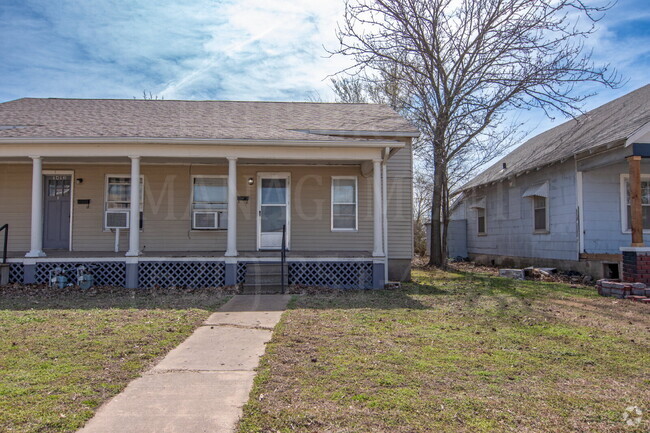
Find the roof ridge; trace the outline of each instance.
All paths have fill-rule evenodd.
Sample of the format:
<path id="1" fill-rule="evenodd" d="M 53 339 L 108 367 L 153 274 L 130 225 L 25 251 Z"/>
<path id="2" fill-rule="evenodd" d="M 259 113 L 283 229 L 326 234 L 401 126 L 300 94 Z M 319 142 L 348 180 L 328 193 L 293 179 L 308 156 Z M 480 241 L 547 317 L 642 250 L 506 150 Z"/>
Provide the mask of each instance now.
<path id="1" fill-rule="evenodd" d="M 180 99 L 153 99 L 121 98 L 71 98 L 49 97 L 23 97 L 6 102 L 12 102 L 24 100 L 41 100 L 45 101 L 50 100 L 75 101 L 118 101 L 141 102 L 182 102 L 197 103 L 201 102 L 206 103 L 237 103 L 290 104 L 328 105 L 343 105 L 350 106 L 354 105 L 375 106 L 390 106 L 385 103 L 358 102 L 352 103 L 340 102 L 296 101 L 283 101 L 253 100 L 220 100 L 204 99 L 200 100 Z"/>

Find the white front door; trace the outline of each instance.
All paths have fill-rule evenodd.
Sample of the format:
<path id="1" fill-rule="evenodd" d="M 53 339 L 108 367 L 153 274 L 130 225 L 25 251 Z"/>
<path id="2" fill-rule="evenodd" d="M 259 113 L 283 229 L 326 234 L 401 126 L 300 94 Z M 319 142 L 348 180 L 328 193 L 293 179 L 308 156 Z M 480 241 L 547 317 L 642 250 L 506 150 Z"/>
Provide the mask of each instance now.
<path id="1" fill-rule="evenodd" d="M 258 250 L 271 249 L 280 249 L 282 244 L 282 236 L 283 226 L 286 226 L 286 247 L 289 248 L 290 218 L 290 175 L 287 173 L 258 173 Z"/>

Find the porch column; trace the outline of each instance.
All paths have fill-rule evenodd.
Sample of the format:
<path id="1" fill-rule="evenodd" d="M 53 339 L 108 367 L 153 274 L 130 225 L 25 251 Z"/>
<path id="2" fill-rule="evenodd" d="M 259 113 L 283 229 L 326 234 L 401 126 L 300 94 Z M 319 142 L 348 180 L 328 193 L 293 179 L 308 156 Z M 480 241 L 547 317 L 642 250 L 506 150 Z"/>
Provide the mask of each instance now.
<path id="1" fill-rule="evenodd" d="M 140 156 L 130 156 L 131 162 L 131 177 L 130 200 L 130 212 L 129 235 L 129 249 L 125 255 L 131 257 L 136 257 L 140 255 L 140 170 Z"/>
<path id="2" fill-rule="evenodd" d="M 643 217 L 642 210 L 641 187 L 641 169 L 640 165 L 641 161 L 641 156 L 628 156 L 629 170 L 630 200 L 631 217 L 632 247 L 644 247 L 643 234 Z"/>
<path id="3" fill-rule="evenodd" d="M 235 257 L 238 255 L 237 248 L 237 164 L 237 158 L 233 157 L 228 157 L 229 170 L 228 173 L 228 205 L 227 236 L 227 249 L 224 256 Z"/>
<path id="4" fill-rule="evenodd" d="M 31 241 L 30 250 L 25 257 L 44 257 L 47 255 L 42 251 L 43 245 L 43 187 L 42 160 L 40 156 L 31 156 L 33 162 L 32 185 L 31 223 Z"/>
<path id="5" fill-rule="evenodd" d="M 382 197 L 381 184 L 382 180 L 381 169 L 381 159 L 375 159 L 373 162 L 373 211 L 374 233 L 374 243 L 373 256 L 378 257 L 384 257 L 383 245 L 382 224 L 383 217 L 382 212 Z"/>

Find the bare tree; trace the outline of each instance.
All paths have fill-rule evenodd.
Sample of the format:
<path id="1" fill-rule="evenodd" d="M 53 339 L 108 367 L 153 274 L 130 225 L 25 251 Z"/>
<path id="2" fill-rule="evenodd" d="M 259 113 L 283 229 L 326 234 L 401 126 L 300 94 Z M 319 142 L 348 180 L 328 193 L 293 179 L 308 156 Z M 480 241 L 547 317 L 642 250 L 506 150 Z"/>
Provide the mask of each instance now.
<path id="1" fill-rule="evenodd" d="M 426 224 L 430 222 L 429 218 L 431 210 L 431 200 L 433 188 L 433 180 L 429 172 L 418 165 L 414 168 L 413 191 L 413 205 L 414 249 L 416 254 L 422 256 L 426 255 Z"/>
<path id="2" fill-rule="evenodd" d="M 342 103 L 367 103 L 370 98 L 368 94 L 368 85 L 358 78 L 348 77 L 343 77 L 339 79 L 331 78 L 332 88 L 336 96 L 336 101 Z"/>
<path id="3" fill-rule="evenodd" d="M 579 83 L 589 81 L 613 87 L 619 81 L 614 73 L 609 73 L 607 65 L 597 67 L 590 59 L 592 54 L 584 49 L 583 39 L 595 31 L 595 24 L 612 4 L 588 5 L 582 0 L 347 0 L 344 18 L 337 31 L 340 46 L 334 53 L 351 56 L 356 64 L 344 72 L 395 80 L 408 96 L 399 100 L 410 118 L 422 132 L 419 151 L 429 158 L 434 174 L 430 265 L 446 265 L 441 221 L 448 220 L 449 185 L 463 178 L 456 173 L 450 178 L 449 167 L 467 167 L 499 154 L 516 129 L 506 124 L 506 113 L 514 108 L 540 109 L 549 116 L 555 113 L 570 115 L 577 113 L 587 95 L 579 91 Z"/>
<path id="4" fill-rule="evenodd" d="M 164 100 L 164 97 L 160 97 L 157 95 L 153 95 L 151 91 L 147 92 L 147 90 L 143 90 L 143 94 L 142 99 L 145 100 Z M 136 99 L 135 95 L 132 99 Z"/>

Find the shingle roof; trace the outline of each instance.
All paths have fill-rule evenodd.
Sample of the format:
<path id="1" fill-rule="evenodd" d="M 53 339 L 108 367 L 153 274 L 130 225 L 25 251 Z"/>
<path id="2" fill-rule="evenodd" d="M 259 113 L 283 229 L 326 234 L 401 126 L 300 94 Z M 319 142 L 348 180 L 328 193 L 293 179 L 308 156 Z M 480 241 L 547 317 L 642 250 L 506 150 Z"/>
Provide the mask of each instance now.
<path id="1" fill-rule="evenodd" d="M 650 84 L 649 84 L 560 125 L 538 135 L 530 139 L 463 186 L 462 191 L 488 183 L 501 180 L 520 173 L 569 158 L 576 154 L 608 144 L 622 144 L 636 131 L 650 121 Z M 504 162 L 507 168 L 503 169 Z"/>
<path id="2" fill-rule="evenodd" d="M 210 139 L 273 140 L 341 140 L 335 137 L 305 132 L 308 130 L 324 130 L 355 131 L 415 134 L 417 130 L 388 106 L 376 104 L 346 104 L 324 103 L 277 102 L 200 101 L 113 99 L 56 99 L 24 98 L 0 104 L 0 138 L 53 138 L 126 137 Z"/>

